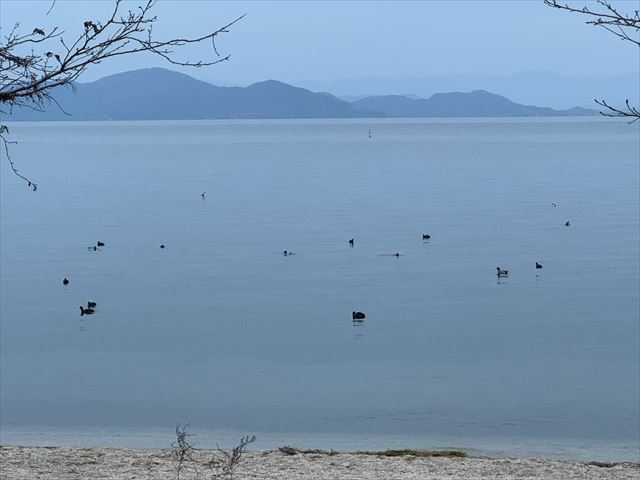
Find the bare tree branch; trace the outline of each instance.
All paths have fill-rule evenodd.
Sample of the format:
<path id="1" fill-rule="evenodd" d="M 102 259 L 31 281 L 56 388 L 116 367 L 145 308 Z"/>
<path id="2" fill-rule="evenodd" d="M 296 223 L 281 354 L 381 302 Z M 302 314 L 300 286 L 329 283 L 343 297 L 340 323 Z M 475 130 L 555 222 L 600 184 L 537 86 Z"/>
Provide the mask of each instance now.
<path id="1" fill-rule="evenodd" d="M 48 32 L 36 26 L 29 34 L 19 33 L 20 24 L 16 24 L 7 35 L 0 39 L 0 114 L 15 107 L 27 107 L 42 110 L 52 103 L 58 104 L 51 95 L 52 91 L 63 86 L 75 88 L 74 83 L 89 67 L 108 59 L 124 55 L 147 53 L 157 55 L 173 65 L 198 68 L 210 66 L 229 60 L 229 54 L 221 58 L 216 46 L 215 39 L 244 17 L 243 15 L 215 30 L 198 36 L 158 40 L 153 35 L 153 24 L 158 20 L 151 12 L 157 1 L 149 0 L 133 11 L 122 12 L 122 0 L 116 0 L 111 14 L 106 21 L 85 20 L 82 26 L 83 32 L 70 43 L 63 38 L 64 33 L 56 27 Z M 183 59 L 176 56 L 175 51 L 185 46 L 203 43 L 211 39 L 213 58 L 206 60 Z M 5 151 L 8 143 L 3 135 Z M 22 178 L 17 172 L 12 162 L 12 170 Z M 55 5 L 54 0 L 46 15 Z M 5 126 L 3 133 L 9 133 Z"/>
<path id="2" fill-rule="evenodd" d="M 35 182 L 19 173 L 19 171 L 16 167 L 10 156 L 8 144 L 15 144 L 18 142 L 12 141 L 8 141 L 5 136 L 5 134 L 9 134 L 8 126 L 4 125 L 0 125 L 0 139 L 3 143 L 4 148 L 7 159 L 14 174 L 20 178 L 27 182 L 28 187 L 32 188 L 34 192 L 37 190 L 37 185 Z"/>
<path id="3" fill-rule="evenodd" d="M 640 10 L 634 10 L 633 13 L 627 14 L 620 13 L 612 4 L 604 0 L 598 0 L 594 3 L 600 6 L 600 11 L 596 11 L 587 6 L 580 8 L 571 7 L 567 4 L 558 3 L 558 0 L 544 0 L 545 4 L 551 7 L 570 12 L 586 15 L 589 19 L 584 23 L 601 27 L 620 39 L 626 41 L 628 41 L 640 48 Z M 640 112 L 637 107 L 632 106 L 627 98 L 625 102 L 625 107 L 613 107 L 604 100 L 593 100 L 606 110 L 600 111 L 601 115 L 611 117 L 623 117 L 632 118 L 630 124 L 640 119 Z"/>
<path id="4" fill-rule="evenodd" d="M 560 3 L 556 0 L 544 0 L 545 4 L 551 7 L 575 13 L 587 15 L 589 19 L 585 23 L 602 27 L 621 39 L 635 44 L 640 46 L 640 10 L 636 10 L 631 14 L 622 14 L 613 6 L 609 2 L 602 0 L 597 0 L 595 3 L 604 9 L 600 11 L 595 11 L 586 6 L 579 8 L 572 7 L 567 4 Z"/>
<path id="5" fill-rule="evenodd" d="M 606 111 L 601 111 L 600 114 L 604 116 L 613 117 L 629 117 L 633 119 L 628 123 L 633 123 L 636 121 L 640 120 L 640 111 L 635 107 L 630 104 L 628 98 L 625 102 L 626 110 L 622 110 L 618 108 L 612 106 L 607 103 L 604 99 L 600 100 L 594 99 L 595 103 L 607 109 Z"/>

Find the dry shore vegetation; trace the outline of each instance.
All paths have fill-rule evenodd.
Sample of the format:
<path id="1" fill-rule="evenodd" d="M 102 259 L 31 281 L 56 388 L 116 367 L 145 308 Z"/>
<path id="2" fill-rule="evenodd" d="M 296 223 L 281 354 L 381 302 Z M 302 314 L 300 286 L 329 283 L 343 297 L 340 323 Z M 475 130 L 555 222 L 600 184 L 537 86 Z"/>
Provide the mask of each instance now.
<path id="1" fill-rule="evenodd" d="M 640 463 L 583 462 L 535 459 L 495 459 L 468 457 L 462 452 L 450 452 L 400 451 L 343 453 L 334 451 L 300 450 L 289 446 L 276 451 L 246 452 L 233 475 L 233 479 L 283 479 L 391 480 L 476 479 L 490 478 L 494 480 L 521 479 L 560 480 L 640 480 Z M 144 450 L 101 448 L 73 448 L 0 446 L 0 480 L 176 480 L 177 462 L 174 450 Z M 184 462 L 180 475 L 181 480 L 208 478 L 206 466 L 218 452 L 210 450 L 192 450 L 192 459 Z"/>

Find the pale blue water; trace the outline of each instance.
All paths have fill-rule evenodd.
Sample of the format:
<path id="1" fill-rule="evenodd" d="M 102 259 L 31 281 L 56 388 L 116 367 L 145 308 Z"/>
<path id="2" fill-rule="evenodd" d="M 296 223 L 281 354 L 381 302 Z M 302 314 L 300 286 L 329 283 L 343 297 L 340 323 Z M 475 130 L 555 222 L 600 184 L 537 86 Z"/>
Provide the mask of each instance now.
<path id="1" fill-rule="evenodd" d="M 518 119 L 51 123 L 11 125 L 12 155 L 22 172 L 34 177 L 40 186 L 35 194 L 10 173 L 4 154 L 1 163 L 1 344 L 0 387 L 2 443 L 169 446 L 175 422 L 192 422 L 202 446 L 256 432 L 260 449 L 288 443 L 326 448 L 457 447 L 483 453 L 639 460 L 640 332 L 639 125 L 599 119 Z M 80 317 L 78 306 L 92 299 L 98 303 L 96 315 Z M 352 309 L 368 313 L 362 326 L 351 324 Z M 497 282 L 495 268 L 508 268 L 510 276 Z M 100 252 L 86 250 L 99 239 L 107 244 Z M 284 248 L 297 253 L 284 258 Z"/>

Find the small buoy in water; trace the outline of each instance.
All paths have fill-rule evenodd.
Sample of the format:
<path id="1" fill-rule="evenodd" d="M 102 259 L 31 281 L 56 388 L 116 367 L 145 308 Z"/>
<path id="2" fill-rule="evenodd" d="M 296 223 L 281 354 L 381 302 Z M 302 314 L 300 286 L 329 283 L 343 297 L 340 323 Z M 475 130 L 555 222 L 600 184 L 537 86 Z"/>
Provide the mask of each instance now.
<path id="1" fill-rule="evenodd" d="M 160 246 L 161 249 L 164 249 L 165 247 L 164 243 L 163 245 L 162 243 Z"/>
<path id="2" fill-rule="evenodd" d="M 69 280 L 65 277 L 63 280 L 63 285 L 67 285 L 69 284 Z"/>
<path id="3" fill-rule="evenodd" d="M 551 207 L 555 208 L 557 206 L 554 202 L 553 204 L 552 202 Z"/>
<path id="4" fill-rule="evenodd" d="M 203 192 L 201 195 L 201 196 L 203 199 L 206 198 L 206 192 Z"/>

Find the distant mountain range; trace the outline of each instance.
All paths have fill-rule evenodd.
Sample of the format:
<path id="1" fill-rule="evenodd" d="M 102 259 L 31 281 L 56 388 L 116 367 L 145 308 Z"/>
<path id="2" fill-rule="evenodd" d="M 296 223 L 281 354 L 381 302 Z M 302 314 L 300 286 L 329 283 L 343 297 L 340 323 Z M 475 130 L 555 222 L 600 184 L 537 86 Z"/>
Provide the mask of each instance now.
<path id="1" fill-rule="evenodd" d="M 475 90 L 468 93 L 455 92 L 449 93 L 437 93 L 426 99 L 413 99 L 406 96 L 395 95 L 367 97 L 352 103 L 358 111 L 372 111 L 381 112 L 387 117 L 493 117 L 516 116 L 577 116 L 594 115 L 597 111 L 576 107 L 566 110 L 556 110 L 549 108 L 518 104 L 502 96 L 490 93 L 483 90 Z"/>
<path id="2" fill-rule="evenodd" d="M 511 74 L 434 74 L 417 77 L 364 77 L 331 80 L 311 79 L 292 81 L 293 84 L 316 91 L 328 91 L 345 100 L 352 101 L 369 96 L 373 96 L 409 93 L 422 98 L 428 98 L 435 93 L 457 91 L 484 90 L 504 96 L 517 103 L 550 107 L 556 109 L 565 109 L 575 106 L 587 108 L 596 108 L 593 98 L 604 99 L 614 104 L 623 104 L 627 98 L 636 106 L 640 101 L 640 72 L 636 71 L 611 75 L 604 71 L 601 76 L 571 75 L 545 71 L 524 71 Z"/>
<path id="3" fill-rule="evenodd" d="M 341 99 L 327 93 L 317 93 L 273 80 L 259 82 L 246 87 L 218 87 L 181 73 L 159 68 L 126 72 L 106 77 L 94 82 L 76 84 L 76 91 L 61 88 L 53 95 L 65 112 L 52 103 L 43 113 L 26 108 L 15 110 L 2 121 L 75 120 L 150 120 L 302 118 L 411 117 L 574 116 L 595 115 L 597 111 L 576 107 L 566 110 L 556 110 L 549 108 L 518 104 L 504 97 L 481 90 L 464 93 L 458 92 L 434 94 L 428 99 L 399 95 L 365 97 L 352 102 Z"/>

